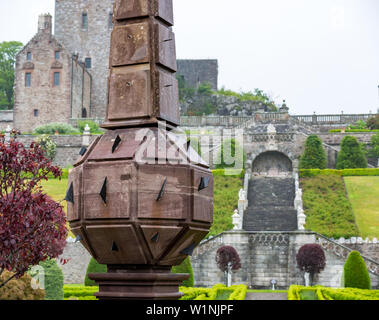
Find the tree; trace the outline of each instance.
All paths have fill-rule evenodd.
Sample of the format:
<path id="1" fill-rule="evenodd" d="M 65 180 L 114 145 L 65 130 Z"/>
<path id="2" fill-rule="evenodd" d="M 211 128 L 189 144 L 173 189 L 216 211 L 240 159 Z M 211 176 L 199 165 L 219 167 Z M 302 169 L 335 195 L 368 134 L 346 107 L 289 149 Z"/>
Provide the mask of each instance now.
<path id="1" fill-rule="evenodd" d="M 45 156 L 52 161 L 53 161 L 56 155 L 56 145 L 52 140 L 49 135 L 45 134 L 40 136 L 34 141 L 41 147 L 41 149 L 45 152 Z"/>
<path id="2" fill-rule="evenodd" d="M 379 114 L 377 114 L 377 115 L 369 119 L 368 118 L 367 125 L 367 126 L 370 130 L 374 130 L 379 129 Z"/>
<path id="3" fill-rule="evenodd" d="M 361 145 L 355 137 L 351 136 L 347 136 L 342 139 L 341 145 L 341 149 L 337 157 L 337 169 L 342 169 L 367 168 L 367 161 L 363 149 Z"/>
<path id="4" fill-rule="evenodd" d="M 215 165 L 218 170 L 219 169 L 227 168 L 244 169 L 246 161 L 246 154 L 244 150 L 235 139 L 226 139 L 221 146 L 221 150 L 217 158 L 220 159 L 220 163 Z"/>
<path id="5" fill-rule="evenodd" d="M 369 157 L 375 158 L 379 158 L 379 131 L 377 134 L 372 136 L 370 142 L 369 146 L 368 147 L 367 153 Z"/>
<path id="6" fill-rule="evenodd" d="M 13 130 L 10 141 L 6 142 L 4 136 L 0 136 L 0 277 L 4 270 L 14 273 L 10 279 L 0 283 L 0 288 L 7 284 L 12 278 L 20 278 L 30 267 L 48 259 L 55 258 L 62 254 L 66 241 L 67 234 L 66 217 L 62 206 L 43 193 L 41 181 L 48 180 L 48 175 L 52 174 L 56 179 L 62 175 L 61 169 L 52 165 L 50 161 L 44 155 L 44 151 L 33 141 L 28 148 L 16 140 L 17 132 Z"/>
<path id="7" fill-rule="evenodd" d="M 326 260 L 324 252 L 320 245 L 316 244 L 306 244 L 301 247 L 298 252 L 296 256 L 297 265 L 299 269 L 305 273 L 306 285 L 308 285 L 306 276 L 309 275 L 309 284 L 312 285 L 315 275 L 319 273 L 324 269 L 326 264 Z"/>
<path id="8" fill-rule="evenodd" d="M 352 251 L 349 255 L 345 263 L 344 268 L 343 277 L 344 275 L 344 286 L 346 287 L 362 289 L 371 289 L 371 283 L 369 274 L 365 263 L 361 255 L 358 251 Z"/>
<path id="9" fill-rule="evenodd" d="M 240 258 L 236 250 L 231 246 L 222 246 L 217 250 L 216 257 L 216 262 L 220 270 L 225 273 L 227 279 L 226 283 L 227 287 L 231 285 L 231 271 L 236 271 L 240 269 L 241 265 Z"/>
<path id="10" fill-rule="evenodd" d="M 22 49 L 23 45 L 22 43 L 14 41 L 10 42 L 4 42 L 0 43 L 0 107 L 3 108 L 12 109 L 14 104 L 14 95 L 13 91 L 14 81 L 14 74 L 16 58 L 17 53 Z"/>
<path id="11" fill-rule="evenodd" d="M 316 135 L 310 135 L 306 140 L 305 145 L 305 149 L 303 154 L 300 159 L 300 169 L 325 169 L 327 164 L 327 159 L 325 151 L 322 144 L 322 140 Z"/>

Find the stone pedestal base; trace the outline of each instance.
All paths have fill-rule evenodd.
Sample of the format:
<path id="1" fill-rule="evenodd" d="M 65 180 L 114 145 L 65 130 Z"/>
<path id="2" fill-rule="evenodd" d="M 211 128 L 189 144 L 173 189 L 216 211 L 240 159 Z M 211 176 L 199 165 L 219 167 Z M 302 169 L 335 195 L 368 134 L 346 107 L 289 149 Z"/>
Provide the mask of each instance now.
<path id="1" fill-rule="evenodd" d="M 189 278 L 189 274 L 173 274 L 168 270 L 157 270 L 149 269 L 140 271 L 136 269 L 130 270 L 112 270 L 108 267 L 108 273 L 96 274 L 89 274 L 89 278 L 95 281 L 98 286 L 99 284 L 99 292 L 95 293 L 95 296 L 100 300 L 178 300 L 183 294 L 178 290 L 183 281 Z"/>

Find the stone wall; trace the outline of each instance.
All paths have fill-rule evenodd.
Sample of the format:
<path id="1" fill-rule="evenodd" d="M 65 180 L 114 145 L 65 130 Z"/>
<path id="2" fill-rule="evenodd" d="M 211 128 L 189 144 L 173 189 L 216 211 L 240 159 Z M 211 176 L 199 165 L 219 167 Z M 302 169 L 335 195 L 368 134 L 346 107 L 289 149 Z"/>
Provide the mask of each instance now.
<path id="1" fill-rule="evenodd" d="M 9 125 L 12 129 L 13 127 L 13 110 L 0 110 L 0 131 L 5 131 L 5 130 Z"/>
<path id="2" fill-rule="evenodd" d="M 79 152 L 83 144 L 83 135 L 58 135 L 56 136 L 51 136 L 51 139 L 56 143 L 57 147 L 57 151 L 55 159 L 54 164 L 63 168 L 73 164 L 78 160 L 79 156 Z M 28 146 L 29 146 L 32 141 L 36 139 L 36 136 L 30 135 L 22 135 L 18 137 L 19 141 Z M 90 143 L 96 139 L 96 135 L 90 135 Z"/>
<path id="3" fill-rule="evenodd" d="M 193 266 L 195 282 L 195 286 L 209 287 L 215 284 L 224 282 L 224 274 L 217 269 L 215 259 L 218 248 L 224 245 L 232 245 L 237 251 L 241 259 L 242 269 L 233 273 L 232 284 L 244 284 L 252 288 L 263 289 L 267 289 L 271 288 L 271 279 L 277 280 L 277 288 L 287 289 L 292 284 L 304 285 L 304 280 L 303 273 L 297 268 L 296 259 L 296 254 L 301 246 L 308 243 L 318 243 L 318 235 L 311 232 L 255 232 L 231 231 L 223 233 L 212 239 L 205 241 L 196 249 L 191 259 Z M 332 287 L 339 287 L 346 256 L 339 256 L 339 251 L 329 247 L 324 250 L 326 257 L 326 267 L 315 280 L 316 284 Z M 379 267 L 375 273 L 370 273 L 373 288 L 379 288 Z M 379 253 L 379 245 L 372 249 Z M 345 249 L 337 245 L 341 252 Z"/>
<path id="4" fill-rule="evenodd" d="M 85 277 L 87 268 L 91 258 L 91 256 L 88 252 L 80 242 L 75 243 L 71 238 L 67 243 L 63 253 L 57 260 L 58 264 L 61 268 L 63 272 L 65 284 L 84 284 Z M 63 265 L 59 262 L 59 259 L 66 259 L 68 260 L 67 264 Z"/>

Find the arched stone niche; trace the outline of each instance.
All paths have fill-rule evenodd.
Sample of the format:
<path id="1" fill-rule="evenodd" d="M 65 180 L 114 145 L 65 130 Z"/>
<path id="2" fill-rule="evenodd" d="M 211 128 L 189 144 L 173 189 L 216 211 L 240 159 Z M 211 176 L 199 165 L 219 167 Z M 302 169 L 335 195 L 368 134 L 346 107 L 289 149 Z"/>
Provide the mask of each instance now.
<path id="1" fill-rule="evenodd" d="M 293 171 L 293 164 L 290 158 L 283 153 L 278 151 L 267 151 L 258 155 L 254 160 L 252 164 L 252 174 L 254 175 L 274 177 L 284 177 L 291 176 Z"/>

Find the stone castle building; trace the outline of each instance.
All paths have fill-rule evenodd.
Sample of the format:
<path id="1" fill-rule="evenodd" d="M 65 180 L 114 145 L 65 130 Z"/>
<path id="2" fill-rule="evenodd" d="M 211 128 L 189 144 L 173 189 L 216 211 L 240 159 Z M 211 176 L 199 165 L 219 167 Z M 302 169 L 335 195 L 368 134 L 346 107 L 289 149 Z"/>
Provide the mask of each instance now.
<path id="1" fill-rule="evenodd" d="M 18 54 L 16 58 L 15 85 L 14 127 L 24 132 L 32 131 L 36 126 L 53 122 L 69 122 L 70 118 L 90 115 L 91 111 L 91 77 L 83 64 L 59 41 L 52 34 L 52 16 L 48 14 L 39 16 L 38 27 L 38 32 Z"/>
<path id="2" fill-rule="evenodd" d="M 39 23 L 38 32 L 17 56 L 15 83 L 15 105 L 13 117 L 9 114 L 0 115 L 4 120 L 0 127 L 10 125 L 24 132 L 31 132 L 36 126 L 54 122 L 61 122 L 76 125 L 78 119 L 87 118 L 100 122 L 104 120 L 108 94 L 107 85 L 109 62 L 110 38 L 113 25 L 113 6 L 114 0 L 55 0 L 55 31 L 53 36 L 52 29 L 52 16 L 48 14 L 39 16 Z M 178 60 L 178 74 L 185 80 L 187 84 L 194 87 L 203 82 L 209 82 L 213 89 L 217 90 L 218 66 L 217 60 Z"/>

